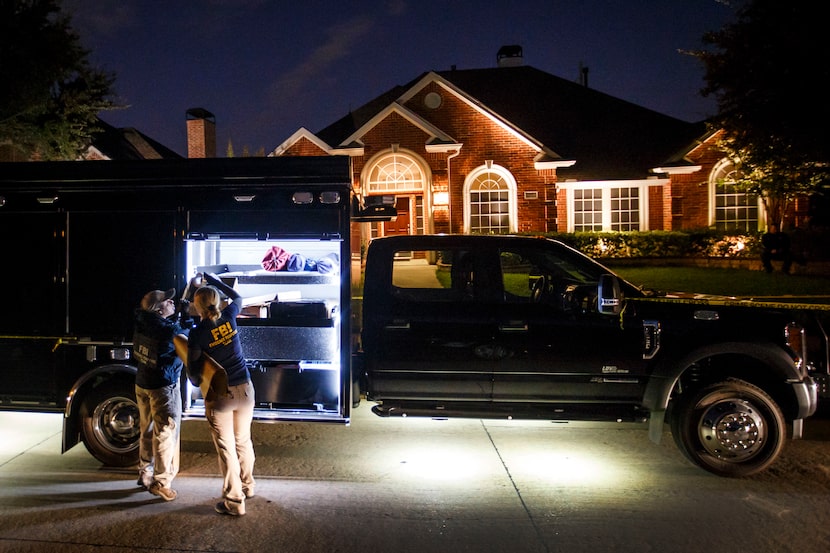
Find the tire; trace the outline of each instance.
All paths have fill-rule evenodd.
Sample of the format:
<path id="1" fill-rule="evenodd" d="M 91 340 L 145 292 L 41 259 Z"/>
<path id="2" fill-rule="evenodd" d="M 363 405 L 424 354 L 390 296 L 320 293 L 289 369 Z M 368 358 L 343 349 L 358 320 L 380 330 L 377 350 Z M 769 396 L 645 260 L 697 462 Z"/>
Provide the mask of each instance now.
<path id="1" fill-rule="evenodd" d="M 680 399 L 674 410 L 671 419 L 671 429 L 674 440 L 681 452 L 694 464 L 716 475 L 730 477 L 744 477 L 763 471 L 774 462 L 782 450 L 786 436 L 785 420 L 781 410 L 772 398 L 758 387 L 741 380 L 731 379 L 707 386 Z"/>
<path id="2" fill-rule="evenodd" d="M 110 382 L 93 389 L 85 399 L 80 411 L 82 440 L 90 454 L 106 466 L 127 467 L 137 464 L 139 459 L 139 414 L 134 387 L 131 383 Z"/>

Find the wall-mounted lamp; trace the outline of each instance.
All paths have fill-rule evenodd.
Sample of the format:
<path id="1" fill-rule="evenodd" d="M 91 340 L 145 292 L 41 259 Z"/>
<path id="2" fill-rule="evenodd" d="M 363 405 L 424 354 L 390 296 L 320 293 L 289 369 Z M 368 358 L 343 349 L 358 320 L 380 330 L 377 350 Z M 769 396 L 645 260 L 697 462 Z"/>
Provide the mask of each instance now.
<path id="1" fill-rule="evenodd" d="M 433 205 L 439 206 L 445 206 L 449 204 L 449 197 L 448 192 L 437 192 L 433 194 Z"/>

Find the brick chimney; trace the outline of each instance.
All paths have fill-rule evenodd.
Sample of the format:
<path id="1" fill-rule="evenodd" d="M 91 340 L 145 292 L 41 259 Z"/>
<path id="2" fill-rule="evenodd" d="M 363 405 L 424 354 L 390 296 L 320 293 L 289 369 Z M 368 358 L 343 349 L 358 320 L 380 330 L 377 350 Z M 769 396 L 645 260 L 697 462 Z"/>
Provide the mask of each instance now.
<path id="1" fill-rule="evenodd" d="M 202 108 L 192 108 L 187 110 L 186 114 L 187 134 L 188 158 L 216 158 L 216 129 L 215 116 L 210 112 Z"/>

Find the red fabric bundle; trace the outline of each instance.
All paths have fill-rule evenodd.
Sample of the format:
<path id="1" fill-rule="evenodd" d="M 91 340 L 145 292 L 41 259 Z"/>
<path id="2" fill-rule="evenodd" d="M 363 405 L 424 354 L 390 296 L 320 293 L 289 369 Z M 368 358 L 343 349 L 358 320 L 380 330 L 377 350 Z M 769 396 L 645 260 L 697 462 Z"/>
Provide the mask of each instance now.
<path id="1" fill-rule="evenodd" d="M 266 254 L 262 261 L 262 267 L 266 270 L 276 272 L 284 269 L 289 258 L 290 254 L 278 246 L 272 246 Z"/>

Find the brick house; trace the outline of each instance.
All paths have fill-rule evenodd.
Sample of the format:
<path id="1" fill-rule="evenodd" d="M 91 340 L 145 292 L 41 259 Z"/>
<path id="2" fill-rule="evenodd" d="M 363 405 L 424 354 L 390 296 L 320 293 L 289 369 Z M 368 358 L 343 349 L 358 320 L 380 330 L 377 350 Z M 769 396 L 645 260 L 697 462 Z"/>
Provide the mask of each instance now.
<path id="1" fill-rule="evenodd" d="M 633 104 L 522 64 L 519 47 L 506 47 L 499 51 L 497 68 L 426 72 L 407 84 L 393 88 L 315 134 L 301 128 L 269 154 L 273 156 L 344 155 L 351 157 L 355 194 L 367 203 L 377 196 L 393 195 L 399 215 L 394 222 L 364 224 L 360 231 L 362 242 L 376 236 L 400 233 L 474 233 L 670 230 L 710 227 L 738 231 L 758 231 L 766 226 L 759 199 L 728 185 L 733 167 L 716 148 L 716 133 L 709 132 L 704 122 L 688 123 Z"/>

